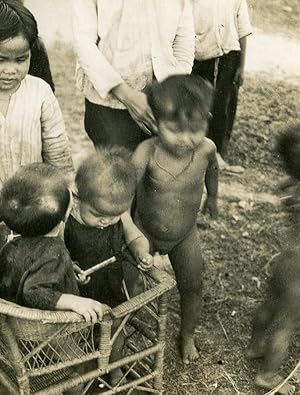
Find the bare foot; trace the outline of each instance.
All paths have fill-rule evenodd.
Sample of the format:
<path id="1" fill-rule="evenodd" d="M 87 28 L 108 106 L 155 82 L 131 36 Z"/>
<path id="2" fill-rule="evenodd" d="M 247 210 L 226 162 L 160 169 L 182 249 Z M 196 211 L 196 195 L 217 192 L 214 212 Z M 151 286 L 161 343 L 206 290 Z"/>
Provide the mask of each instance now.
<path id="1" fill-rule="evenodd" d="M 255 380 L 255 384 L 260 387 L 268 390 L 272 390 L 274 388 L 284 380 L 284 378 L 279 375 L 271 373 L 265 373 L 263 374 L 259 374 L 257 375 Z M 293 395 L 295 392 L 295 386 L 292 385 L 286 382 L 283 386 L 278 389 L 276 393 L 283 395 Z"/>
<path id="2" fill-rule="evenodd" d="M 264 338 L 260 340 L 252 341 L 249 346 L 245 354 L 247 359 L 248 358 L 250 360 L 261 358 L 263 358 L 265 354 L 266 343 Z"/>
<path id="3" fill-rule="evenodd" d="M 263 358 L 265 353 L 264 352 L 263 350 L 257 350 L 249 348 L 246 352 L 245 354 L 247 359 L 252 360 Z"/>
<path id="4" fill-rule="evenodd" d="M 239 174 L 244 172 L 245 169 L 241 166 L 235 165 L 231 165 L 226 162 L 218 152 L 217 154 L 217 158 L 219 169 L 222 171 L 229 173 Z"/>
<path id="5" fill-rule="evenodd" d="M 113 388 L 114 387 L 121 384 L 122 385 L 126 383 L 127 381 L 124 377 L 124 375 L 120 367 L 116 369 L 112 370 L 109 375 L 110 379 L 110 384 Z"/>
<path id="6" fill-rule="evenodd" d="M 180 339 L 180 348 L 182 359 L 184 364 L 188 364 L 191 362 L 193 362 L 199 358 L 199 354 L 195 345 L 193 336 L 182 336 Z"/>

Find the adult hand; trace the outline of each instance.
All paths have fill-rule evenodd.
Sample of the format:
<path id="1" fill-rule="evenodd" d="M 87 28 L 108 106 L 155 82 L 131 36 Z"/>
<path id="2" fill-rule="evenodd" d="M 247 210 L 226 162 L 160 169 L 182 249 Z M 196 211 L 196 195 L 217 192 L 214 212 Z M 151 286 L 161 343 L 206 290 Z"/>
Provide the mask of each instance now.
<path id="1" fill-rule="evenodd" d="M 240 66 L 236 71 L 233 82 L 233 84 L 238 86 L 242 86 L 244 81 L 244 71 Z"/>
<path id="2" fill-rule="evenodd" d="M 117 97 L 126 107 L 130 114 L 133 119 L 146 134 L 150 135 L 157 132 L 157 124 L 147 100 L 146 94 L 135 90 L 129 86 L 127 84 L 123 83 L 112 89 L 113 95 Z"/>

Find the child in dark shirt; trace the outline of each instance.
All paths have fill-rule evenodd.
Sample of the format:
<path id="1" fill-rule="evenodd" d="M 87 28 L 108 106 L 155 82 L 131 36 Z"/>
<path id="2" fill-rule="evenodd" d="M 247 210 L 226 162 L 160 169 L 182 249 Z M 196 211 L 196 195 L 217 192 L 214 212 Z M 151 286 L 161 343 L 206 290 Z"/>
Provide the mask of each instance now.
<path id="1" fill-rule="evenodd" d="M 124 279 L 130 297 L 136 295 L 144 290 L 144 284 L 138 268 L 145 271 L 149 270 L 153 263 L 153 258 L 149 251 L 149 242 L 133 222 L 128 211 L 134 198 L 137 181 L 135 168 L 131 162 L 131 153 L 123 147 L 99 147 L 97 152 L 85 159 L 79 167 L 75 179 L 78 190 L 78 196 L 74 198 L 73 208 L 66 224 L 64 235 L 66 245 L 73 260 L 78 262 L 80 268 L 86 270 L 98 263 L 115 255 L 116 262 L 94 273 L 87 284 L 80 285 L 80 293 L 85 296 L 91 297 L 113 307 L 125 301 L 125 296 L 122 290 L 122 283 Z M 112 350 L 111 361 L 119 359 L 124 340 L 121 332 Z M 116 369 L 110 373 L 111 384 L 117 383 L 122 375 L 120 369 Z"/>
<path id="2" fill-rule="evenodd" d="M 70 310 L 80 314 L 88 321 L 95 321 L 102 318 L 102 305 L 97 301 L 79 296 L 79 291 L 70 256 L 62 240 L 58 237 L 60 226 L 66 219 L 69 213 L 71 195 L 67 185 L 56 168 L 51 165 L 41 163 L 37 163 L 23 167 L 4 184 L 0 197 L 1 216 L 6 225 L 18 235 L 5 245 L 0 252 L 0 297 L 28 307 L 51 310 Z"/>
<path id="3" fill-rule="evenodd" d="M 283 164 L 290 178 L 289 208 L 292 212 L 292 230 L 289 243 L 275 258 L 270 264 L 267 293 L 265 300 L 255 313 L 253 321 L 252 334 L 250 345 L 247 351 L 247 355 L 250 359 L 261 358 L 262 362 L 261 368 L 255 378 L 256 385 L 265 389 L 273 389 L 283 381 L 283 377 L 277 373 L 288 353 L 288 349 L 292 342 L 292 339 L 300 320 L 299 308 L 300 302 L 300 256 L 299 233 L 299 211 L 300 192 L 299 188 L 300 174 L 300 124 L 289 127 L 279 135 L 277 149 L 283 160 Z M 291 395 L 295 393 L 295 387 L 286 381 L 275 393 L 286 395 Z"/>
<path id="4" fill-rule="evenodd" d="M 127 286 L 131 294 L 135 292 L 140 276 L 136 266 L 143 270 L 147 270 L 153 265 L 153 258 L 150 254 L 148 241 L 138 228 L 134 224 L 128 211 L 134 196 L 137 182 L 135 169 L 131 162 L 131 153 L 123 147 L 101 147 L 97 152 L 85 159 L 79 167 L 75 179 L 78 190 L 78 196 L 74 198 L 73 208 L 66 224 L 64 235 L 66 245 L 73 260 L 78 262 L 81 269 L 86 270 L 98 263 L 113 256 L 118 259 L 115 263 L 93 274 L 88 284 L 81 286 L 81 293 L 108 304 L 112 307 L 125 300 L 121 290 L 121 283 L 124 277 Z M 135 265 L 128 264 L 129 261 Z"/>

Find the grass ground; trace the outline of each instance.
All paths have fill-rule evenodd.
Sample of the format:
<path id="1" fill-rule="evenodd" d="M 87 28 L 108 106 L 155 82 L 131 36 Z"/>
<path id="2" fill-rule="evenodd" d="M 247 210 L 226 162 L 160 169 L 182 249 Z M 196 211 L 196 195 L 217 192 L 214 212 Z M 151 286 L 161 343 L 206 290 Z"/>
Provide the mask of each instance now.
<path id="1" fill-rule="evenodd" d="M 199 217 L 199 230 L 203 245 L 203 253 L 206 263 L 203 316 L 196 337 L 200 350 L 200 361 L 187 367 L 182 367 L 176 345 L 179 328 L 179 299 L 176 289 L 170 294 L 170 314 L 165 369 L 165 393 L 169 395 L 177 394 L 252 395 L 265 393 L 254 388 L 253 379 L 258 365 L 248 363 L 244 357 L 244 351 L 249 339 L 251 317 L 255 308 L 262 299 L 265 280 L 263 267 L 274 254 L 279 251 L 286 238 L 288 223 L 280 207 L 265 201 L 256 202 L 250 192 L 264 192 L 272 194 L 274 186 L 282 174 L 278 159 L 273 150 L 276 133 L 290 121 L 296 120 L 300 99 L 299 87 L 270 79 L 267 75 L 246 75 L 245 85 L 240 95 L 240 102 L 231 149 L 228 156 L 235 158 L 235 162 L 246 167 L 248 171 L 242 176 L 233 178 L 229 176 L 221 175 L 221 183 L 228 185 L 234 182 L 249 192 L 246 198 L 242 198 L 238 192 L 220 200 L 220 218 L 213 222 L 206 218 Z M 76 163 L 91 147 L 83 130 L 83 98 L 76 90 L 73 76 L 75 60 L 71 49 L 61 44 L 57 44 L 49 51 L 57 89 L 57 95 L 63 111 L 73 147 Z M 283 32 L 288 30 L 292 35 L 300 32 L 298 21 L 294 13 L 283 7 L 290 7 L 295 11 L 298 6 L 298 0 L 290 1 L 267 0 L 263 1 L 251 0 L 250 4 L 253 19 L 255 24 L 274 31 L 274 26 Z M 282 373 L 287 374 L 297 362 L 300 349 L 300 344 L 296 342 Z"/>
<path id="2" fill-rule="evenodd" d="M 277 33 L 283 33 L 293 37 L 300 37 L 300 21 L 299 17 L 300 13 L 300 4 L 298 0 L 247 0 L 248 3 L 252 21 L 254 26 L 268 32 Z"/>

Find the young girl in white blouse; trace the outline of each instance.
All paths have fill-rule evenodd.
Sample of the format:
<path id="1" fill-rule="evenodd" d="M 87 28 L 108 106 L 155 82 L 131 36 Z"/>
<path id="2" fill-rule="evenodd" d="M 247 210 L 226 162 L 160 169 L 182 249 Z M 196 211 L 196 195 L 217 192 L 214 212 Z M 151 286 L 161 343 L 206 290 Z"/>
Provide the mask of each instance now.
<path id="1" fill-rule="evenodd" d="M 17 0 L 0 0 L 0 190 L 5 181 L 17 171 L 21 166 L 35 162 L 47 162 L 62 169 L 70 180 L 72 176 L 73 167 L 68 139 L 59 105 L 49 85 L 39 78 L 28 75 L 31 55 L 31 50 L 37 42 L 38 34 L 37 24 L 32 13 Z M 3 244 L 6 232 L 0 227 L 0 246 Z"/>

